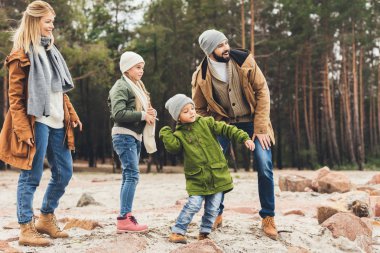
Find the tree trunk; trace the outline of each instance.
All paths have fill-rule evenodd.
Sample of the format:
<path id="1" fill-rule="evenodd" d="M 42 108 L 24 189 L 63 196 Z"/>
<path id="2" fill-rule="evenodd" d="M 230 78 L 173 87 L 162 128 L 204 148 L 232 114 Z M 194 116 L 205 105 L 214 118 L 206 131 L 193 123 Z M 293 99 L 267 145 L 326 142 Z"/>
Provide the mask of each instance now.
<path id="1" fill-rule="evenodd" d="M 364 93 L 365 87 L 364 89 L 363 74 L 363 57 L 364 52 L 363 51 L 363 47 L 361 47 L 360 50 L 359 69 L 359 105 L 360 123 L 359 127 L 360 131 L 360 137 L 362 145 L 362 154 L 363 164 L 365 161 L 365 148 L 364 129 L 365 114 L 364 101 Z"/>
<path id="2" fill-rule="evenodd" d="M 341 80 L 342 84 L 342 88 L 344 107 L 345 130 L 346 132 L 347 146 L 349 155 L 349 159 L 351 163 L 356 163 L 356 159 L 354 151 L 354 147 L 352 133 L 351 111 L 350 100 L 350 96 L 349 92 L 350 92 L 348 84 L 348 75 L 347 70 L 346 55 L 346 51 L 344 45 L 342 48 L 342 76 Z"/>
<path id="3" fill-rule="evenodd" d="M 354 144 L 357 148 L 356 156 L 357 154 L 357 162 L 359 170 L 363 170 L 364 157 L 363 148 L 359 126 L 359 116 L 358 85 L 357 75 L 356 62 L 356 48 L 355 37 L 354 24 L 352 24 L 352 33 L 353 37 L 352 48 L 352 64 L 353 86 L 353 101 L 354 117 L 354 121 L 353 136 L 355 137 L 354 142 Z"/>
<path id="4" fill-rule="evenodd" d="M 295 92 L 294 111 L 294 119 L 296 138 L 296 157 L 297 157 L 296 161 L 298 169 L 301 169 L 300 152 L 300 129 L 299 114 L 298 95 L 298 85 L 299 80 L 298 79 L 299 61 L 299 57 L 298 55 L 296 59 L 295 74 Z"/>
<path id="5" fill-rule="evenodd" d="M 316 140 L 315 133 L 315 121 L 314 116 L 313 95 L 313 86 L 312 67 L 312 49 L 310 44 L 309 43 L 308 56 L 308 68 L 309 88 L 309 101 L 308 99 L 309 105 L 309 121 L 311 141 L 311 145 L 315 148 L 315 138 Z"/>
<path id="6" fill-rule="evenodd" d="M 330 83 L 328 73 L 329 73 L 328 60 L 328 56 L 326 53 L 325 64 L 325 81 L 326 107 L 327 111 L 326 111 L 328 130 L 329 128 L 329 133 L 327 136 L 329 142 L 330 152 L 330 156 L 332 162 L 333 160 L 335 164 L 336 163 L 340 164 L 340 155 L 336 134 L 336 122 L 333 103 L 335 97 L 330 94 L 334 93 L 334 89 L 330 89 Z"/>
<path id="7" fill-rule="evenodd" d="M 244 0 L 241 0 L 241 25 L 242 33 L 241 31 L 242 41 L 242 48 L 245 49 L 245 15 L 244 4 Z"/>
<path id="8" fill-rule="evenodd" d="M 326 155 L 325 157 L 326 161 L 333 161 L 334 156 L 333 154 L 332 135 L 330 117 L 330 108 L 329 106 L 330 94 L 328 72 L 328 57 L 326 52 L 322 57 L 323 63 L 324 68 L 322 72 L 323 77 L 322 78 L 323 82 L 322 103 L 322 114 L 323 124 L 322 124 L 326 130 L 325 131 L 325 132 L 322 136 L 326 146 L 324 154 Z"/>
<path id="9" fill-rule="evenodd" d="M 377 136 L 380 137 L 380 62 L 378 65 L 378 79 L 377 96 L 377 114 L 375 111 L 375 120 L 377 117 L 378 123 L 377 121 L 378 132 Z"/>
<path id="10" fill-rule="evenodd" d="M 251 44 L 250 46 L 251 54 L 254 55 L 254 27 L 255 23 L 254 18 L 254 0 L 251 0 L 250 3 L 250 11 L 251 17 L 250 34 L 250 40 Z"/>
<path id="11" fill-rule="evenodd" d="M 311 137 L 309 120 L 307 104 L 307 92 L 306 88 L 307 84 L 306 85 L 307 79 L 307 61 L 303 60 L 302 63 L 302 78 L 301 76 L 302 82 L 302 96 L 303 104 L 304 120 L 306 133 L 307 139 L 307 146 L 309 150 L 312 145 L 312 142 Z M 304 51 L 304 55 L 303 59 L 307 59 L 305 56 L 305 49 Z"/>

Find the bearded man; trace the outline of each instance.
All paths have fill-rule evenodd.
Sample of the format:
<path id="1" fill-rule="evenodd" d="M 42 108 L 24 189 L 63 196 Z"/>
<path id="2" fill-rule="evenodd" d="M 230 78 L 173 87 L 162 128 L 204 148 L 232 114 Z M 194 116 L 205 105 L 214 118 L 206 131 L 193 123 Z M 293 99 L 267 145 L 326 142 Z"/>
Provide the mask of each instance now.
<path id="1" fill-rule="evenodd" d="M 266 79 L 249 51 L 238 49 L 230 49 L 227 37 L 222 32 L 215 30 L 206 30 L 199 36 L 199 44 L 206 56 L 197 68 L 192 77 L 192 97 L 197 113 L 202 116 L 211 116 L 220 121 L 224 121 L 247 132 L 255 143 L 256 147 L 253 152 L 255 165 L 258 175 L 258 188 L 261 207 L 259 213 L 262 218 L 262 229 L 267 236 L 273 239 L 277 239 L 278 235 L 274 220 L 275 212 L 275 202 L 271 145 L 275 143 L 273 129 L 270 120 L 270 96 Z M 214 227 L 222 226 L 222 215 L 224 206 L 222 201 Z M 220 135 L 218 139 L 224 152 L 228 149 L 229 141 Z"/>

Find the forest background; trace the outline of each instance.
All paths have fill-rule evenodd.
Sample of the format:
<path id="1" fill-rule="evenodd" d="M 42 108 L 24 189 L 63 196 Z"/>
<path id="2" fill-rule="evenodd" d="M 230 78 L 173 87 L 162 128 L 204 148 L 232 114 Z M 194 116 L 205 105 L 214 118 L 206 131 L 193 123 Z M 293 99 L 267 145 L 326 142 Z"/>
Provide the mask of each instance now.
<path id="1" fill-rule="evenodd" d="M 69 94 L 84 126 L 83 133 L 76 132 L 76 151 L 73 158 L 87 161 L 89 167 L 96 167 L 98 163 L 112 163 L 111 123 L 107 103 L 108 92 L 120 75 L 118 64 L 120 55 L 128 49 L 142 55 L 146 62 L 143 80 L 152 98 L 152 103 L 158 112 L 157 132 L 164 125 L 174 126 L 174 122 L 164 108 L 165 101 L 177 92 L 191 96 L 191 75 L 204 56 L 198 44 L 198 37 L 206 29 L 214 28 L 225 33 L 232 48 L 245 48 L 251 51 L 267 80 L 271 95 L 271 119 L 275 130 L 276 144 L 273 148 L 274 167 L 280 169 L 287 167 L 313 169 L 325 165 L 338 169 L 380 169 L 380 0 L 374 0 L 207 0 L 154 0 L 150 1 L 118 0 L 55 0 L 50 2 L 57 14 L 54 34 L 57 45 L 65 57 L 77 87 Z M 1 124 L 8 109 L 8 80 L 4 60 L 12 48 L 11 35 L 29 1 L 0 0 L 0 85 L 2 92 L 0 118 Z M 158 151 L 152 158 L 143 152 L 142 160 L 160 166 L 181 164 L 180 157 L 167 154 L 157 137 Z M 234 144 L 238 167 L 252 168 L 252 159 L 249 152 Z"/>

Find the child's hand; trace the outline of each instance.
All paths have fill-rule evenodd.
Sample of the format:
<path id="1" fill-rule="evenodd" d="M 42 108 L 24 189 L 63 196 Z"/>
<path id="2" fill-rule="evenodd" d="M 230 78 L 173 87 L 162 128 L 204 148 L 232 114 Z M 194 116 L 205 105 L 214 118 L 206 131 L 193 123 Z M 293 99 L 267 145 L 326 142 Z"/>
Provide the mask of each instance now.
<path id="1" fill-rule="evenodd" d="M 252 140 L 248 140 L 244 143 L 245 145 L 249 150 L 254 151 L 255 147 L 255 145 L 253 141 Z"/>

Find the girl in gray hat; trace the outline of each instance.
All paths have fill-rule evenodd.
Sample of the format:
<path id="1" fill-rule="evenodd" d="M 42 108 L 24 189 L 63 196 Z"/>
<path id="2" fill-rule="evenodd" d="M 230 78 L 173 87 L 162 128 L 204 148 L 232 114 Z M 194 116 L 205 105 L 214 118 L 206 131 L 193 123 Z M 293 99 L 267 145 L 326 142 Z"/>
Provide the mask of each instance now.
<path id="1" fill-rule="evenodd" d="M 246 132 L 235 127 L 222 122 L 215 121 L 212 117 L 201 117 L 196 115 L 194 103 L 190 98 L 182 94 L 177 94 L 171 98 L 166 102 L 165 107 L 177 123 L 175 132 L 168 126 L 163 127 L 160 131 L 160 136 L 167 151 L 174 154 L 183 153 L 184 157 L 184 169 L 186 181 L 186 189 L 189 195 L 187 202 L 180 213 L 169 237 L 169 242 L 180 243 L 187 243 L 185 235 L 187 228 L 193 217 L 201 208 L 203 201 L 205 202 L 200 231 L 198 239 L 201 240 L 206 239 L 211 231 L 214 222 L 218 214 L 218 209 L 224 193 L 231 191 L 233 187 L 232 178 L 229 172 L 228 165 L 216 136 L 221 135 L 240 143 L 244 143 L 247 148 L 253 152 L 255 145 Z"/>

